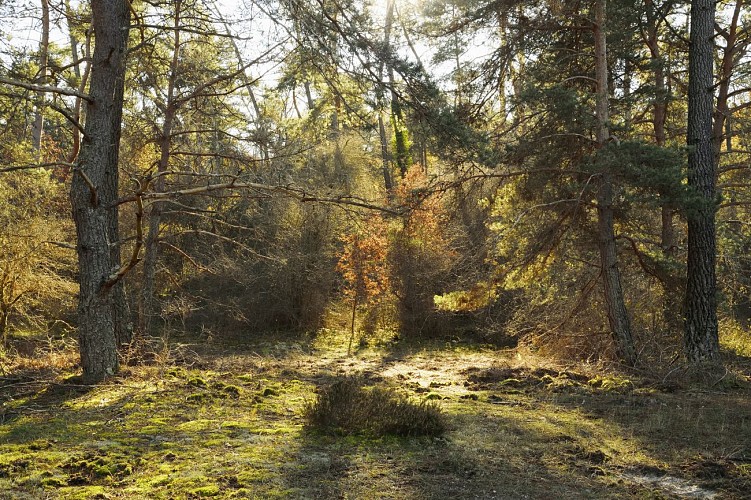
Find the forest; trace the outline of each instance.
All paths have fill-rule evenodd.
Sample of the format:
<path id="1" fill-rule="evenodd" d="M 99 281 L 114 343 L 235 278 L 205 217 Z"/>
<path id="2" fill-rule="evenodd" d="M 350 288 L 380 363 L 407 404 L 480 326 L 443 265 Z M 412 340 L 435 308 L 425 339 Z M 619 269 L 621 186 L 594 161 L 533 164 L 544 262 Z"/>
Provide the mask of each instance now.
<path id="1" fill-rule="evenodd" d="M 0 498 L 111 498 L 751 498 L 751 5 L 741 0 L 104 0 L 0 0 Z"/>

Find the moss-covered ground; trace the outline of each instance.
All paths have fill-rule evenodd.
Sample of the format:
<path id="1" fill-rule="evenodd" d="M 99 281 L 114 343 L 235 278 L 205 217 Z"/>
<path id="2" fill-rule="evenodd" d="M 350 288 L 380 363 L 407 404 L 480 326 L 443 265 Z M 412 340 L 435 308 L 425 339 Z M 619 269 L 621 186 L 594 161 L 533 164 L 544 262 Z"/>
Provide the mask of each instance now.
<path id="1" fill-rule="evenodd" d="M 709 381 L 682 383 L 680 371 L 659 379 L 596 367 L 561 367 L 512 350 L 441 342 L 366 347 L 348 357 L 345 337 L 324 337 L 260 337 L 242 342 L 213 340 L 210 344 L 181 339 L 148 366 L 127 366 L 118 377 L 94 388 L 78 385 L 72 362 L 58 362 L 52 367 L 30 360 L 44 358 L 29 352 L 29 363 L 5 363 L 0 383 L 0 499 L 199 498 L 511 499 L 518 498 L 751 498 L 751 392 L 748 385 L 749 359 L 733 357 L 733 371 Z M 447 417 L 451 429 L 441 438 L 410 438 L 323 434 L 307 427 L 302 416 L 305 404 L 315 398 L 316 387 L 344 373 L 355 373 L 418 399 L 437 401 Z"/>

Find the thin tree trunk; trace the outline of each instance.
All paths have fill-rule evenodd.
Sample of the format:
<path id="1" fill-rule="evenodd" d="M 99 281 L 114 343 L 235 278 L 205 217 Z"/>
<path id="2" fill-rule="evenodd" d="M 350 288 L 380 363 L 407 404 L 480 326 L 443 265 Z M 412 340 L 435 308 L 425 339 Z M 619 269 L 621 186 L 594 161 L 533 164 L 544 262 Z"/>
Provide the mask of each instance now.
<path id="1" fill-rule="evenodd" d="M 382 170 L 384 181 L 384 186 L 387 192 L 391 193 L 393 189 L 393 180 L 391 174 L 391 159 L 388 146 L 388 139 L 383 114 L 383 105 L 385 89 L 382 84 L 383 80 L 384 66 L 384 58 L 381 58 L 378 75 L 378 79 L 381 85 L 378 91 L 378 120 L 379 136 L 381 148 Z M 384 32 L 384 47 L 386 52 L 385 57 L 389 55 L 390 49 L 390 36 L 393 23 L 395 0 L 388 0 Z"/>
<path id="2" fill-rule="evenodd" d="M 159 236 L 163 210 L 163 205 L 160 201 L 152 204 L 149 216 L 149 227 L 146 239 L 140 309 L 139 316 L 139 330 L 144 334 L 151 334 L 153 327 L 153 317 L 156 311 L 155 296 L 155 285 L 156 269 L 159 257 Z M 159 143 L 160 147 L 160 158 L 157 167 L 157 178 L 153 187 L 155 192 L 163 192 L 165 188 L 165 173 L 169 166 L 172 141 L 172 132 L 175 115 L 177 110 L 175 100 L 175 84 L 178 72 L 181 43 L 180 30 L 182 0 L 175 0 L 175 6 L 173 50 L 168 83 L 166 109 Z"/>
<path id="3" fill-rule="evenodd" d="M 308 110 L 311 111 L 314 109 L 315 104 L 314 100 L 312 96 L 311 87 L 311 85 L 309 81 L 305 81 L 307 82 L 304 82 L 304 88 L 307 102 Z"/>
<path id="4" fill-rule="evenodd" d="M 358 298 L 359 300 L 357 289 L 355 292 L 353 299 L 351 314 L 351 328 L 350 337 L 348 345 L 348 352 L 347 350 L 348 355 L 351 355 L 352 347 L 354 340 L 356 331 L 355 329 L 356 319 L 356 315 L 358 303 Z"/>
<path id="5" fill-rule="evenodd" d="M 505 122 L 507 118 L 508 107 L 506 95 L 507 73 L 508 73 L 506 65 L 505 63 L 501 65 L 498 77 L 498 89 L 499 99 L 500 119 Z M 503 6 L 499 6 L 496 15 L 499 26 L 499 32 L 500 44 L 503 50 L 509 50 L 508 35 L 508 12 Z"/>
<path id="6" fill-rule="evenodd" d="M 74 69 L 75 75 L 80 79 L 78 90 L 81 94 L 85 92 L 90 74 L 91 61 L 91 30 L 87 30 L 84 48 L 85 52 L 83 61 L 78 55 L 78 44 L 73 32 L 74 14 L 70 6 L 70 2 L 66 0 L 65 6 L 69 32 L 72 56 L 74 60 Z M 73 163 L 76 159 L 80 150 L 81 135 L 78 127 L 72 127 L 72 146 L 67 158 L 68 163 Z M 73 117 L 76 122 L 81 123 L 82 113 L 82 98 L 76 97 L 74 103 Z M 83 73 L 80 67 L 82 62 L 85 64 Z"/>
<path id="7" fill-rule="evenodd" d="M 688 210 L 688 258 L 685 306 L 685 325 L 684 348 L 687 359 L 693 363 L 718 360 L 719 354 L 716 285 L 716 229 L 715 225 L 716 197 L 716 159 L 713 141 L 713 87 L 714 27 L 716 6 L 714 0 L 692 0 L 691 5 L 690 26 L 689 74 L 687 141 L 689 147 L 688 168 L 688 183 L 700 197 L 700 204 Z"/>
<path id="8" fill-rule="evenodd" d="M 128 3 L 118 0 L 92 0 L 93 23 L 96 42 L 93 56 L 89 94 L 92 100 L 87 106 L 86 135 L 82 145 L 77 168 L 72 181 L 70 197 L 76 227 L 80 285 L 78 311 L 79 343 L 84 383 L 94 383 L 118 372 L 118 360 L 113 289 L 109 285 L 119 263 L 113 260 L 112 243 L 112 230 L 118 226 L 110 220 L 118 216 L 116 211 L 118 167 L 118 147 L 120 142 L 124 87 L 125 61 L 130 20 Z"/>
<path id="9" fill-rule="evenodd" d="M 388 148 L 388 141 L 382 111 L 379 110 L 378 122 L 380 143 L 381 147 L 382 171 L 384 182 L 384 187 L 389 194 L 393 191 L 393 182 L 391 174 L 390 159 Z"/>
<path id="10" fill-rule="evenodd" d="M 38 80 L 41 85 L 47 85 L 50 24 L 50 13 L 48 0 L 41 0 L 42 16 L 42 35 L 39 48 L 40 52 L 39 57 L 40 72 Z M 33 147 L 37 154 L 37 158 L 41 160 L 44 129 L 44 103 L 46 96 L 45 92 L 39 92 L 38 97 L 32 130 L 32 135 Z"/>
<path id="11" fill-rule="evenodd" d="M 668 91 L 665 72 L 665 67 L 660 46 L 659 27 L 664 20 L 658 14 L 657 8 L 651 0 L 647 0 L 645 4 L 648 24 L 645 40 L 650 53 L 650 58 L 654 71 L 655 98 L 652 107 L 652 120 L 653 132 L 656 145 L 665 148 L 667 140 L 665 127 L 668 109 Z M 662 316 L 665 323 L 672 332 L 679 332 L 681 328 L 681 309 L 680 298 L 682 286 L 679 279 L 667 267 L 661 274 L 660 279 L 663 290 Z M 660 209 L 661 231 L 661 251 L 665 260 L 669 262 L 675 260 L 677 245 L 674 218 L 674 208 L 670 202 L 662 201 Z M 661 193 L 662 198 L 670 193 Z"/>
<path id="12" fill-rule="evenodd" d="M 409 167 L 408 163 L 409 153 L 407 146 L 407 133 L 404 127 L 403 113 L 395 85 L 395 74 L 392 65 L 388 65 L 387 70 L 388 81 L 391 97 L 391 122 L 395 139 L 394 157 L 402 177 L 404 177 Z M 395 5 L 395 0 L 389 0 L 386 23 L 387 31 L 385 36 L 389 39 L 393 21 L 393 13 Z"/>
<path id="13" fill-rule="evenodd" d="M 636 364 L 636 354 L 631 333 L 630 320 L 625 304 L 618 265 L 616 240 L 614 227 L 612 174 L 609 167 L 605 167 L 602 172 L 601 183 L 597 198 L 598 228 L 598 240 L 607 314 L 611 330 L 620 359 L 629 365 Z M 598 123 L 596 136 L 598 147 L 602 147 L 610 140 L 609 119 L 608 76 L 606 34 L 606 0 L 598 0 L 595 4 L 595 24 L 594 28 L 596 76 L 597 84 L 596 114 Z"/>
<path id="14" fill-rule="evenodd" d="M 404 125 L 402 108 L 397 94 L 395 88 L 395 80 L 393 68 L 388 68 L 388 74 L 389 84 L 391 91 L 391 118 L 392 126 L 395 138 L 395 157 L 398 168 L 402 178 L 406 175 L 408 168 L 409 154 L 407 142 L 408 138 L 407 132 Z"/>
<path id="15" fill-rule="evenodd" d="M 74 29 L 75 15 L 70 4 L 70 0 L 65 0 L 64 4 L 65 12 L 65 16 L 68 27 L 69 42 L 70 46 L 74 73 L 77 78 L 81 79 L 80 60 L 80 56 L 78 52 L 78 41 L 73 30 Z"/>
<path id="16" fill-rule="evenodd" d="M 117 348 L 123 348 L 129 345 L 133 339 L 133 318 L 128 299 L 124 280 L 120 279 L 112 286 L 113 304 L 113 318 Z M 109 220 L 109 240 L 114 243 L 110 246 L 112 262 L 116 266 L 121 266 L 121 245 L 119 242 L 119 216 L 117 207 L 115 206 Z M 117 183 L 113 188 L 113 193 L 118 193 L 119 189 Z"/>
<path id="17" fill-rule="evenodd" d="M 268 139 L 269 134 L 259 105 L 254 92 L 252 81 L 244 71 L 241 76 L 245 84 L 256 119 L 256 125 L 260 131 L 262 140 L 259 145 L 264 162 L 266 167 L 270 167 L 270 159 Z M 235 53 L 240 67 L 244 67 L 245 65 L 242 53 L 235 38 L 231 36 L 231 31 L 227 22 L 217 8 L 217 15 L 224 26 Z M 299 118 L 301 113 L 297 108 L 296 98 L 293 91 L 293 102 Z"/>
<path id="18" fill-rule="evenodd" d="M 2 347 L 7 348 L 8 342 L 8 323 L 10 312 L 3 307 L 0 307 L 0 338 Z"/>
<path id="19" fill-rule="evenodd" d="M 715 158 L 715 165 L 718 166 L 722 144 L 724 139 L 728 140 L 727 146 L 729 151 L 732 144 L 731 130 L 729 126 L 731 112 L 728 101 L 732 76 L 740 55 L 744 52 L 748 41 L 738 45 L 738 28 L 744 2 L 741 0 L 737 0 L 730 24 L 724 35 L 726 45 L 720 65 L 720 70 L 717 99 L 713 116 L 713 131 L 712 135 Z"/>

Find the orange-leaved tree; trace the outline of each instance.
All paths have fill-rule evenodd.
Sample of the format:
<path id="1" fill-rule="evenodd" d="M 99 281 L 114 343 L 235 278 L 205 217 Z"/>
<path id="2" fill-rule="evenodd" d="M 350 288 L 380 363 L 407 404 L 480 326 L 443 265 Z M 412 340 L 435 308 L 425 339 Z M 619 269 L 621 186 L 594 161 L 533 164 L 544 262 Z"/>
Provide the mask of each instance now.
<path id="1" fill-rule="evenodd" d="M 355 334 L 355 328 L 357 309 L 359 305 L 372 305 L 385 296 L 389 289 L 389 276 L 387 260 L 389 246 L 387 224 L 380 215 L 372 215 L 363 226 L 342 237 L 343 247 L 339 257 L 337 268 L 341 273 L 345 282 L 344 294 L 352 300 L 351 319 L 351 327 L 348 353 L 350 353 Z"/>
<path id="2" fill-rule="evenodd" d="M 443 292 L 453 273 L 452 269 L 457 255 L 452 246 L 450 216 L 446 209 L 442 191 L 433 188 L 419 164 L 415 164 L 407 172 L 395 191 L 395 202 L 407 209 L 401 219 L 401 226 L 394 232 L 390 245 L 389 260 L 392 279 L 392 289 L 398 300 L 401 331 L 408 334 L 436 333 L 447 324 L 436 315 L 434 296 Z"/>

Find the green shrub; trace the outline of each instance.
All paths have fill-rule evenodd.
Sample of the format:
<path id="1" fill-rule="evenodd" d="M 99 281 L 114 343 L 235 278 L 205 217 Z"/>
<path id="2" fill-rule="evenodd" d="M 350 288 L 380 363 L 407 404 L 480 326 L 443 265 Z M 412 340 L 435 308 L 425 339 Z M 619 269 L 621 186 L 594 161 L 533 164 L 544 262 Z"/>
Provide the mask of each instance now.
<path id="1" fill-rule="evenodd" d="M 379 436 L 388 434 L 402 436 L 438 436 L 446 431 L 445 417 L 436 403 L 431 401 L 415 402 L 387 387 L 365 387 L 363 377 L 355 376 L 343 376 L 329 386 L 321 388 L 315 401 L 305 407 L 305 416 L 309 426 L 323 431 L 338 434 L 366 433 Z"/>

